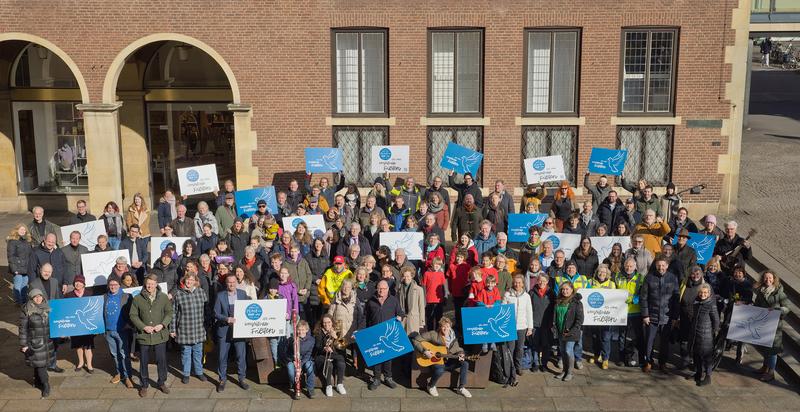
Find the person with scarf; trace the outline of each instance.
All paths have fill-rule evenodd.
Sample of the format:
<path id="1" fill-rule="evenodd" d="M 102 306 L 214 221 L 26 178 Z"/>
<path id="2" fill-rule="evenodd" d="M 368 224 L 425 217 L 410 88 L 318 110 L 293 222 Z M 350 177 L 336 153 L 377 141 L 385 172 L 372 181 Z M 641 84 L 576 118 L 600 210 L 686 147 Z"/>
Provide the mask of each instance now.
<path id="1" fill-rule="evenodd" d="M 496 193 L 492 193 L 489 198 L 489 202 L 483 206 L 482 215 L 483 219 L 488 220 L 491 224 L 492 232 L 496 233 L 499 232 L 504 232 L 507 230 L 508 220 L 508 215 L 505 209 L 501 203 L 501 194 Z"/>
<path id="2" fill-rule="evenodd" d="M 532 297 L 525 291 L 524 279 L 522 275 L 516 275 L 513 279 L 511 288 L 504 293 L 503 304 L 513 304 L 515 313 L 516 325 L 516 339 L 506 343 L 509 347 L 510 352 L 513 354 L 513 366 L 507 383 L 511 386 L 517 386 L 517 376 L 521 376 L 524 372 L 521 366 L 526 340 L 533 334 L 534 324 L 533 318 Z"/>
<path id="3" fill-rule="evenodd" d="M 465 255 L 465 260 L 468 265 L 473 266 L 478 264 L 478 254 L 473 242 L 472 237 L 469 233 L 465 233 L 458 237 L 458 242 L 454 244 L 454 245 L 450 252 L 449 264 L 454 264 L 456 260 L 456 254 L 462 251 Z"/>
<path id="4" fill-rule="evenodd" d="M 541 262 L 537 259 L 532 259 L 529 264 L 526 270 L 524 278 L 525 284 L 525 289 L 530 290 L 537 284 L 539 275 L 543 275 L 548 276 L 545 272 L 541 270 Z"/>
<path id="5" fill-rule="evenodd" d="M 326 311 L 336 293 L 338 292 L 344 280 L 353 277 L 352 273 L 345 265 L 345 258 L 340 255 L 333 258 L 333 266 L 325 271 L 319 284 L 318 285 L 318 290 L 322 306 Z"/>
<path id="6" fill-rule="evenodd" d="M 528 229 L 529 236 L 525 243 L 522 244 L 518 256 L 518 265 L 523 268 L 529 267 L 531 260 L 538 260 L 539 250 L 542 242 L 541 237 L 541 228 L 537 226 L 530 226 Z M 542 265 L 544 270 L 546 270 L 545 265 Z"/>
<path id="7" fill-rule="evenodd" d="M 779 332 L 783 330 L 786 316 L 790 313 L 788 298 L 780 279 L 775 272 L 771 270 L 767 270 L 762 273 L 760 282 L 755 287 L 755 291 L 754 306 L 772 310 L 776 310 L 780 312 L 780 319 L 773 343 L 770 347 L 765 347 L 759 346 L 757 348 L 764 358 L 762 366 L 757 372 L 760 376 L 759 379 L 763 382 L 769 382 L 773 380 L 778 356 L 783 350 L 782 343 L 783 333 Z"/>
<path id="8" fill-rule="evenodd" d="M 450 188 L 456 190 L 458 196 L 455 205 L 456 208 L 462 207 L 466 200 L 466 195 L 472 195 L 474 202 L 478 209 L 482 208 L 484 204 L 481 188 L 479 184 L 471 172 L 463 173 L 463 183 L 457 183 L 455 179 L 455 172 L 452 170 L 448 170 L 448 184 Z"/>
<path id="9" fill-rule="evenodd" d="M 443 196 L 439 191 L 430 193 L 428 203 L 428 214 L 434 215 L 437 226 L 442 229 L 447 228 L 450 221 L 450 208 L 446 200 L 444 200 Z"/>
<path id="10" fill-rule="evenodd" d="M 215 234 L 219 234 L 219 225 L 217 220 L 213 213 L 209 209 L 208 204 L 204 201 L 200 201 L 197 205 L 197 213 L 194 218 L 194 223 L 195 237 L 201 237 L 204 233 L 204 228 L 206 224 L 211 225 L 211 232 Z"/>
<path id="11" fill-rule="evenodd" d="M 104 209 L 104 213 L 101 217 L 104 224 L 109 243 L 114 250 L 119 249 L 119 245 L 122 239 L 126 237 L 126 227 L 122 217 L 119 213 L 119 207 L 115 202 L 111 201 L 106 204 Z"/>
<path id="12" fill-rule="evenodd" d="M 177 202 L 172 190 L 167 189 L 159 200 L 159 204 L 157 210 L 157 218 L 162 237 L 164 234 L 164 228 L 177 218 Z"/>
<path id="13" fill-rule="evenodd" d="M 423 270 L 427 271 L 431 270 L 434 259 L 439 259 L 444 262 L 445 258 L 445 252 L 443 244 L 441 242 L 442 238 L 436 233 L 434 232 L 427 236 L 425 243 L 425 249 L 423 254 L 425 259 Z"/>
<path id="14" fill-rule="evenodd" d="M 33 220 L 27 225 L 28 232 L 31 236 L 33 245 L 38 246 L 43 242 L 48 234 L 54 234 L 57 238 L 60 234 L 60 227 L 44 218 L 44 209 L 40 206 L 34 206 L 32 209 Z"/>
<path id="15" fill-rule="evenodd" d="M 400 307 L 406 315 L 402 321 L 406 334 L 417 333 L 425 330 L 425 310 L 426 306 L 425 301 L 426 295 L 422 287 L 415 282 L 415 269 L 408 267 L 403 267 L 401 271 L 401 281 L 397 288 L 397 297 L 400 303 Z"/>
<path id="16" fill-rule="evenodd" d="M 24 354 L 26 364 L 34 369 L 34 386 L 40 389 L 42 398 L 48 398 L 50 391 L 48 368 L 52 363 L 54 351 L 54 345 L 50 337 L 50 329 L 49 324 L 50 308 L 42 290 L 34 288 L 27 293 L 28 300 L 22 307 L 19 322 L 19 340 L 20 351 Z"/>
<path id="17" fill-rule="evenodd" d="M 140 233 L 142 237 L 148 237 L 151 235 L 149 226 L 150 220 L 150 212 L 140 192 L 133 195 L 133 203 L 129 206 L 125 215 L 125 220 L 128 231 L 135 224 L 140 227 Z"/>
<path id="18" fill-rule="evenodd" d="M 476 237 L 480 230 L 481 214 L 481 210 L 476 203 L 473 195 L 468 193 L 464 197 L 463 204 L 457 207 L 452 215 L 451 226 L 451 238 L 455 239 L 460 237 L 464 234 L 468 234 L 472 238 Z"/>
<path id="19" fill-rule="evenodd" d="M 555 230 L 560 233 L 563 232 L 565 225 L 576 206 L 576 197 L 574 192 L 567 181 L 562 181 L 559 186 L 559 188 L 554 197 L 554 201 L 551 207 L 550 216 L 555 219 Z"/>
<path id="20" fill-rule="evenodd" d="M 553 313 L 556 296 L 553 288 L 549 286 L 550 279 L 545 273 L 539 273 L 531 282 L 533 285 L 530 291 L 533 325 L 533 331 L 530 337 L 529 343 L 532 354 L 531 373 L 537 371 L 544 372 L 551 357 L 553 336 L 551 328 L 553 321 Z"/>

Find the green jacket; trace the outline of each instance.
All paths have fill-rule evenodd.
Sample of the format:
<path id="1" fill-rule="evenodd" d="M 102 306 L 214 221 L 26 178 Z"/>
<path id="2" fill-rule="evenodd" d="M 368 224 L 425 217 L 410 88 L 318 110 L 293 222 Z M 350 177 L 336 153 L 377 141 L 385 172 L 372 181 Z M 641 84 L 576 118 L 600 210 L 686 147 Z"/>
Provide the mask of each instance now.
<path id="1" fill-rule="evenodd" d="M 215 214 L 218 224 L 219 237 L 223 238 L 229 234 L 237 216 L 235 206 L 230 208 L 223 204 L 222 206 L 218 207 Z"/>
<path id="2" fill-rule="evenodd" d="M 152 302 L 147 291 L 143 289 L 140 294 L 134 298 L 130 311 L 130 320 L 137 330 L 136 337 L 138 343 L 144 345 L 155 345 L 167 342 L 169 338 L 169 326 L 172 321 L 174 312 L 173 306 L 168 297 L 165 293 L 158 291 L 156 297 Z M 158 332 L 148 334 L 143 331 L 146 326 L 155 326 L 160 324 L 164 327 Z"/>

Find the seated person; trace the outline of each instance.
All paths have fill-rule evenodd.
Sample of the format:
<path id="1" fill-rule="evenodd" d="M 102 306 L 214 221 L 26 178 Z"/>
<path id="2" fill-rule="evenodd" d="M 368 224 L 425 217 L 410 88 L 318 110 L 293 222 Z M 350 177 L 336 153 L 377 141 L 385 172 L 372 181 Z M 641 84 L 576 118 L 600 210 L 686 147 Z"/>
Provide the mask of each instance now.
<path id="1" fill-rule="evenodd" d="M 438 330 L 432 331 L 428 331 L 415 335 L 413 343 L 416 351 L 420 353 L 425 357 L 429 359 L 437 355 L 423 348 L 422 342 L 427 342 L 439 346 L 445 346 L 447 349 L 447 354 L 455 357 L 446 360 L 445 364 L 441 365 L 431 365 L 431 377 L 427 387 L 428 392 L 431 396 L 438 397 L 438 392 L 436 386 L 438 379 L 443 375 L 445 371 L 451 371 L 459 370 L 459 382 L 455 392 L 469 399 L 472 395 L 465 387 L 469 369 L 469 364 L 465 357 L 463 349 L 459 346 L 455 331 L 452 328 L 452 323 L 449 318 L 443 317 L 439 322 L 439 326 Z"/>
<path id="2" fill-rule="evenodd" d="M 295 367 L 294 338 L 299 339 L 299 351 L 301 374 L 306 373 L 306 387 L 309 399 L 314 399 L 314 393 L 315 380 L 313 355 L 315 344 L 315 339 L 309 332 L 309 326 L 306 321 L 300 320 L 297 325 L 297 336 L 290 337 L 286 346 L 286 368 L 290 383 L 293 388 L 295 387 L 296 371 Z M 300 392 L 293 392 L 293 397 L 296 401 L 300 396 Z"/>

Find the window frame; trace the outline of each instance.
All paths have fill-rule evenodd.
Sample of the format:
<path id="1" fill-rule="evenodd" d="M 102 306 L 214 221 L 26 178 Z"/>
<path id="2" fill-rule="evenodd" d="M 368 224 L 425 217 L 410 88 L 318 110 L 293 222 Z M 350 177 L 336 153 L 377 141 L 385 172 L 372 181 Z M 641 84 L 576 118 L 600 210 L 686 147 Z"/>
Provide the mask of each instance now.
<path id="1" fill-rule="evenodd" d="M 389 29 L 378 27 L 343 27 L 341 28 L 330 28 L 331 78 L 331 117 L 365 117 L 388 118 L 390 113 L 389 102 Z M 384 96 L 383 100 L 384 104 L 384 111 L 381 113 L 363 112 L 363 106 L 362 95 L 363 91 L 362 80 L 363 73 L 361 64 L 362 48 L 362 35 L 366 33 L 382 33 L 384 37 Z M 336 35 L 342 33 L 358 33 L 358 104 L 359 108 L 358 112 L 352 113 L 344 113 L 338 112 L 337 87 L 337 80 L 336 73 L 337 69 L 336 54 Z"/>
<path id="2" fill-rule="evenodd" d="M 363 132 L 380 130 L 384 132 L 384 139 L 382 145 L 390 145 L 390 127 L 386 126 L 332 126 L 332 147 L 337 148 L 339 147 L 338 132 L 343 131 L 358 131 L 359 143 Z M 347 182 L 350 183 L 354 183 L 358 186 L 362 186 L 360 181 L 358 182 Z M 359 169 L 359 175 L 362 175 L 365 171 Z M 359 168 L 364 167 L 360 163 Z M 368 186 L 371 186 L 371 180 Z"/>
<path id="3" fill-rule="evenodd" d="M 625 130 L 639 130 L 643 140 L 647 130 L 665 129 L 669 134 L 667 139 L 669 146 L 669 155 L 664 157 L 668 164 L 666 166 L 667 182 L 652 182 L 648 179 L 648 183 L 655 187 L 665 186 L 673 179 L 675 148 L 675 126 L 671 125 L 617 125 L 615 132 L 615 146 L 617 150 L 622 150 L 622 145 L 621 132 Z M 645 175 L 646 163 L 646 158 L 645 158 L 639 171 L 639 175 L 636 180 L 640 179 Z M 621 177 L 618 175 L 614 181 L 621 182 Z M 645 150 L 645 144 L 641 145 L 642 150 Z"/>
<path id="4" fill-rule="evenodd" d="M 484 126 L 467 126 L 461 125 L 459 126 L 428 126 L 425 128 L 426 134 L 426 169 L 429 183 L 433 178 L 433 170 L 430 169 L 430 165 L 432 158 L 432 146 L 431 133 L 434 131 L 450 131 L 453 137 L 450 141 L 457 144 L 455 138 L 459 130 L 463 130 L 467 131 L 474 130 L 479 133 L 479 139 L 478 137 L 479 147 L 475 150 L 484 154 L 485 144 L 485 133 Z M 482 184 L 483 180 L 483 175 L 486 158 L 485 154 L 478 171 L 477 176 L 473 176 L 474 180 L 475 180 Z M 444 186 L 449 188 L 449 184 L 445 182 Z"/>
<path id="5" fill-rule="evenodd" d="M 680 43 L 680 27 L 674 26 L 635 26 L 633 27 L 623 27 L 621 31 L 620 40 L 620 45 L 618 83 L 618 94 L 617 115 L 621 117 L 674 117 L 676 112 L 676 84 L 678 68 L 678 63 Z M 652 112 L 647 109 L 649 93 L 651 45 L 651 40 L 653 32 L 673 32 L 672 63 L 670 91 L 670 99 L 669 110 L 662 112 Z M 639 112 L 623 111 L 624 70 L 625 68 L 625 35 L 632 32 L 647 32 L 647 47 L 645 57 L 645 73 L 644 94 L 643 98 L 644 104 L 643 110 Z"/>
<path id="6" fill-rule="evenodd" d="M 522 126 L 521 128 L 520 172 L 521 170 L 520 181 L 523 188 L 528 185 L 526 178 L 524 161 L 525 157 L 525 150 L 528 131 L 535 130 L 548 130 L 548 139 L 551 139 L 551 134 L 553 131 L 566 130 L 571 130 L 573 134 L 572 143 L 572 164 L 573 180 L 567 179 L 572 187 L 578 187 L 578 161 L 579 135 L 580 127 L 571 125 L 539 126 Z M 559 185 L 560 181 L 545 182 L 545 187 L 555 187 Z M 547 156 L 554 155 L 548 151 Z M 549 146 L 552 142 L 548 141 Z M 567 172 L 566 167 L 564 172 Z"/>
<path id="7" fill-rule="evenodd" d="M 534 27 L 532 28 L 525 28 L 523 32 L 523 52 L 522 95 L 521 115 L 524 117 L 578 117 L 580 112 L 579 104 L 582 50 L 582 27 Z M 552 54 L 553 34 L 557 32 L 576 32 L 575 84 L 574 91 L 574 110 L 571 112 L 552 112 L 552 89 L 553 59 Z M 549 80 L 548 101 L 548 112 L 531 112 L 527 111 L 528 101 L 527 90 L 528 92 L 528 65 L 529 41 L 530 33 L 545 32 L 551 34 L 551 50 Z"/>
<path id="8" fill-rule="evenodd" d="M 435 28 L 427 28 L 427 117 L 484 117 L 485 62 L 485 28 L 481 27 L 437 27 Z M 432 38 L 434 33 L 453 33 L 456 38 L 457 34 L 464 32 L 478 32 L 480 36 L 479 59 L 479 90 L 478 110 L 474 112 L 461 112 L 457 111 L 458 94 L 458 83 L 457 74 L 458 70 L 457 45 L 454 44 L 453 71 L 453 112 L 433 112 L 432 108 L 433 104 L 432 100 L 433 94 L 433 61 Z"/>

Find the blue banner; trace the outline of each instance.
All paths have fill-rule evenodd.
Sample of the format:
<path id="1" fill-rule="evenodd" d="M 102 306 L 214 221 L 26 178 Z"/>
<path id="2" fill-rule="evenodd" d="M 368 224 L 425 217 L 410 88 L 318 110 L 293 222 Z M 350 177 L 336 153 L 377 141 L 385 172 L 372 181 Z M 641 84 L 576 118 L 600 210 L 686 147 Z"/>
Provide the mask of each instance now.
<path id="1" fill-rule="evenodd" d="M 341 149 L 337 148 L 305 148 L 306 172 L 309 173 L 326 173 L 331 172 L 335 173 L 343 170 L 343 155 Z"/>
<path id="2" fill-rule="evenodd" d="M 103 310 L 104 300 L 103 296 L 94 296 L 90 297 L 58 299 L 49 301 L 51 309 L 49 320 L 51 338 L 58 338 L 75 336 L 101 334 L 105 332 L 105 327 Z"/>
<path id="3" fill-rule="evenodd" d="M 618 150 L 602 148 L 592 148 L 588 167 L 589 173 L 618 176 L 622 174 L 624 169 L 628 154 L 628 150 Z"/>
<path id="4" fill-rule="evenodd" d="M 477 176 L 483 158 L 483 154 L 466 147 L 457 144 L 449 141 L 440 163 L 440 167 L 453 171 L 460 174 L 471 173 L 473 177 Z"/>
<path id="5" fill-rule="evenodd" d="M 529 238 L 529 228 L 533 226 L 541 226 L 548 215 L 543 213 L 536 213 L 532 214 L 510 214 L 508 217 L 508 240 L 511 242 L 526 242 Z"/>
<path id="6" fill-rule="evenodd" d="M 266 202 L 268 211 L 271 215 L 278 213 L 278 209 L 275 189 L 273 185 L 260 188 L 256 188 L 245 190 L 238 190 L 234 192 L 235 203 L 237 210 L 237 214 L 243 218 L 247 218 L 253 215 L 257 210 L 257 204 L 260 199 Z"/>
<path id="7" fill-rule="evenodd" d="M 689 232 L 689 238 L 686 244 L 695 250 L 697 257 L 697 264 L 705 264 L 712 258 L 715 245 L 717 240 L 715 235 L 708 235 L 697 233 Z M 673 244 L 677 244 L 678 240 L 678 236 L 674 237 Z"/>
<path id="8" fill-rule="evenodd" d="M 512 341 L 517 339 L 516 328 L 515 309 L 513 304 L 495 304 L 491 308 L 483 306 L 477 307 L 466 307 L 462 308 L 462 317 L 464 340 L 464 344 L 479 344 Z"/>
<path id="9" fill-rule="evenodd" d="M 364 358 L 367 367 L 390 360 L 412 351 L 413 347 L 401 323 L 396 319 L 389 320 L 368 328 L 356 331 L 354 334 L 355 339 L 360 351 Z"/>

